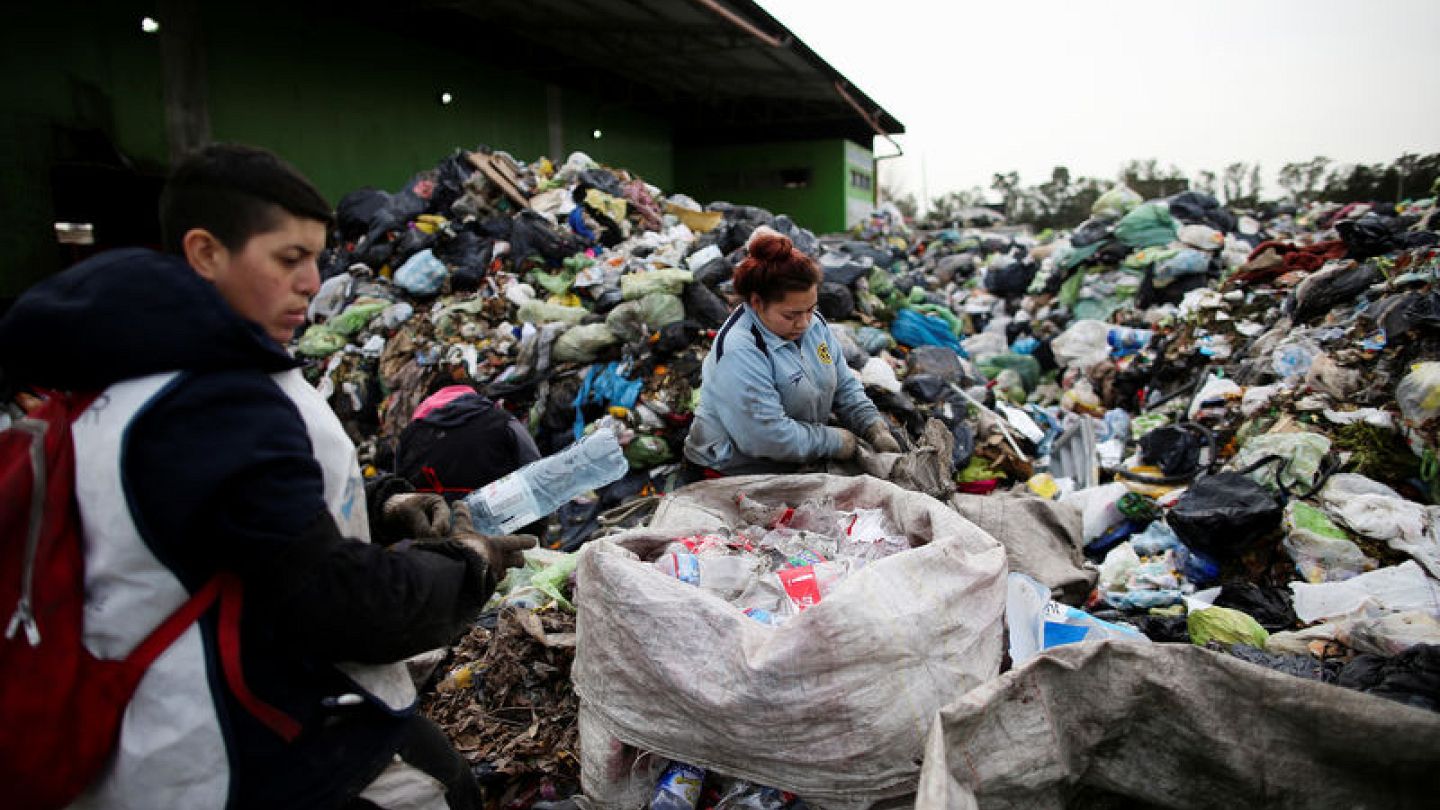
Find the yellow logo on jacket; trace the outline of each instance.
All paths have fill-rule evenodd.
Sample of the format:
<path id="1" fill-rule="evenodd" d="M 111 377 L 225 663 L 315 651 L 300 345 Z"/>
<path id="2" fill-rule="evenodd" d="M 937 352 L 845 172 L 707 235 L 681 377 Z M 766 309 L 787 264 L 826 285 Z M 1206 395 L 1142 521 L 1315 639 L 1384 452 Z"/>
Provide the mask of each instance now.
<path id="1" fill-rule="evenodd" d="M 821 342 L 817 348 L 817 356 L 822 363 L 828 365 L 832 363 L 832 358 L 827 343 Z"/>

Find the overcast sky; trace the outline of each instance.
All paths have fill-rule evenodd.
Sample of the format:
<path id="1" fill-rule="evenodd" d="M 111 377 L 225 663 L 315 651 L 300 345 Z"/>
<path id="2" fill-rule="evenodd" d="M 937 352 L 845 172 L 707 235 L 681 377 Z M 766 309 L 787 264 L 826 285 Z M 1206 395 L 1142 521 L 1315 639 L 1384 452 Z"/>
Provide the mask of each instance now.
<path id="1" fill-rule="evenodd" d="M 1322 155 L 1343 163 L 1388 162 L 1406 152 L 1440 153 L 1440 0 L 1089 0 L 994 0 L 988 3 L 953 0 L 757 0 L 826 60 L 905 125 L 902 159 L 882 162 L 881 182 L 931 197 L 976 185 L 988 188 L 993 173 L 1016 170 L 1025 186 L 1048 180 L 1052 166 L 1067 165 L 1073 174 L 1112 178 L 1126 159 L 1158 158 L 1162 166 L 1173 163 L 1190 175 L 1236 161 L 1261 162 L 1268 195 L 1281 193 L 1273 179 L 1281 164 Z M 876 139 L 877 155 L 891 151 L 888 143 Z"/>

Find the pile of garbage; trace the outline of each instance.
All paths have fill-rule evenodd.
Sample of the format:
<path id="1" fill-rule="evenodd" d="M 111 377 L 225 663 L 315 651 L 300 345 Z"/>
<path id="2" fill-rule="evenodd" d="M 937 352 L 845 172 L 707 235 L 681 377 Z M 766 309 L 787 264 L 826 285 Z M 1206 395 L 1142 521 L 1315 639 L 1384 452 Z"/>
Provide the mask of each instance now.
<path id="1" fill-rule="evenodd" d="M 522 420 L 546 455 L 565 448 L 602 419 L 621 435 L 630 474 L 560 509 L 548 540 L 561 556 L 539 557 L 503 589 L 499 631 L 473 633 L 444 671 L 483 670 L 485 687 L 438 692 L 427 706 L 482 771 L 513 777 L 511 803 L 565 794 L 576 779 L 575 695 L 568 682 L 567 619 L 619 537 L 655 528 L 651 512 L 671 490 L 710 341 L 736 300 L 729 281 L 749 235 L 762 223 L 788 235 L 824 269 L 819 306 L 875 405 L 916 445 L 936 419 L 953 438 L 954 496 L 942 506 L 1006 553 L 1009 571 L 987 593 L 1009 662 L 955 680 L 941 705 L 1009 666 L 1011 674 L 1042 665 L 1042 651 L 1088 640 L 1195 647 L 1301 679 L 1348 687 L 1417 707 L 1440 710 L 1440 220 L 1434 198 L 1399 205 L 1314 205 L 1286 214 L 1232 211 L 1200 191 L 1147 201 L 1120 185 L 1071 231 L 1033 235 L 1011 228 L 911 231 L 892 207 L 879 209 L 848 234 L 817 237 L 780 214 L 717 201 L 705 205 L 574 153 L 561 165 L 483 150 L 458 151 L 393 194 L 366 188 L 341 200 L 336 245 L 323 257 L 326 278 L 296 351 L 359 445 L 368 474 L 388 470 L 396 438 L 421 400 L 443 383 L 471 383 Z M 662 569 L 677 605 L 716 596 L 712 620 L 731 614 L 766 632 L 788 632 L 856 578 L 919 553 L 915 537 L 876 501 L 777 496 L 772 488 L 712 508 L 737 511 L 725 531 L 671 533 L 643 550 L 648 575 Z M 517 715 L 546 702 L 562 723 L 553 727 Z M 640 749 L 663 751 L 666 738 L 629 734 Z M 823 801 L 793 781 L 750 779 Z M 772 806 L 749 787 L 739 806 Z M 663 759 L 643 774 L 655 786 Z M 587 741 L 582 694 L 578 737 Z"/>

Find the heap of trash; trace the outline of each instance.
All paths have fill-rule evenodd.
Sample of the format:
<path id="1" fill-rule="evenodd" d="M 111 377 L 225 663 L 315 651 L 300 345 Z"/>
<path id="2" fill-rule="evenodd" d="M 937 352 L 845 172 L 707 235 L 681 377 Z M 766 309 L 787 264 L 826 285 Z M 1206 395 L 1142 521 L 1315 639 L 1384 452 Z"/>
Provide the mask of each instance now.
<path id="1" fill-rule="evenodd" d="M 506 808 L 561 801 L 581 791 L 595 807 L 760 808 L 873 803 L 920 791 L 919 806 L 938 807 L 963 791 L 1031 806 L 1080 787 L 1159 802 L 1183 777 L 1101 778 L 1059 755 L 985 751 L 1007 712 L 1051 712 L 1035 728 L 1057 735 L 1137 710 L 1132 693 L 1107 690 L 1084 708 L 1021 699 L 1078 673 L 1157 688 L 1155 715 L 1218 703 L 1252 716 L 1193 719 L 1192 740 L 1172 752 L 1199 762 L 1240 741 L 1246 722 L 1296 744 L 1316 764 L 1354 751 L 1279 725 L 1257 694 L 1294 690 L 1292 712 L 1343 715 L 1361 737 L 1381 723 L 1436 741 L 1440 700 L 1440 223 L 1434 198 L 1398 205 L 1314 204 L 1283 213 L 1230 210 L 1200 191 L 1149 201 L 1118 185 L 1071 231 L 1033 236 L 1016 229 L 912 231 L 892 207 L 881 207 L 848 234 L 817 237 L 782 214 L 721 202 L 702 203 L 576 153 L 560 164 L 485 150 L 456 152 L 394 192 L 360 189 L 339 202 L 336 238 L 297 353 L 358 444 L 369 476 L 390 471 L 396 439 L 423 398 L 445 383 L 471 384 L 520 419 L 546 455 L 566 448 L 602 420 L 622 437 L 628 474 L 561 507 L 540 550 L 505 582 L 481 625 L 448 656 L 425 703 Z M 897 430 L 918 444 L 933 419 L 953 435 L 954 493 L 942 500 L 871 479 L 807 475 L 707 481 L 676 491 L 674 475 L 700 388 L 700 365 L 736 298 L 729 282 L 750 234 L 762 224 L 786 234 L 825 271 L 818 304 L 868 393 Z M 1433 773 L 1423 754 L 1376 742 L 1398 797 Z M 1291 783 L 1270 773 L 1266 785 L 1235 778 L 1214 796 L 1244 804 L 1290 795 Z M 1118 773 L 1128 747 L 1084 739 Z M 1340 774 L 1312 789 L 1374 799 Z M 1008 777 L 1038 769 L 1048 775 L 1022 787 Z"/>

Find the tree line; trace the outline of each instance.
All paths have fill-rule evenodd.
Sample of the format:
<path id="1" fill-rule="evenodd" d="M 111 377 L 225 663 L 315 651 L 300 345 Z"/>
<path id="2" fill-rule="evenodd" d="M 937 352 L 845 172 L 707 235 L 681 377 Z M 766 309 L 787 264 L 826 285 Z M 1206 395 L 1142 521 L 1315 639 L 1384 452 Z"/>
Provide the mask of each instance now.
<path id="1" fill-rule="evenodd" d="M 1424 155 L 1406 154 L 1387 164 L 1338 164 L 1323 156 L 1283 165 L 1278 174 L 1277 181 L 1286 194 L 1281 198 L 1263 198 L 1260 163 L 1233 162 L 1219 172 L 1203 170 L 1190 177 L 1173 164 L 1162 167 L 1156 159 L 1126 161 L 1115 180 L 1072 176 L 1067 166 L 1055 166 L 1048 181 L 1024 187 L 1015 171 L 994 174 L 989 191 L 978 186 L 945 194 L 932 199 L 922 225 L 933 227 L 983 220 L 989 212 L 1002 214 L 1011 224 L 1027 224 L 1037 229 L 1073 227 L 1089 217 L 1092 204 L 1119 180 L 1145 199 L 1166 197 L 1191 189 L 1209 194 L 1232 208 L 1270 213 L 1319 200 L 1339 203 L 1362 202 L 1399 202 L 1431 195 L 1440 176 L 1440 153 Z M 883 196 L 895 203 L 908 218 L 915 219 L 918 206 L 913 194 L 896 195 L 883 188 Z"/>

